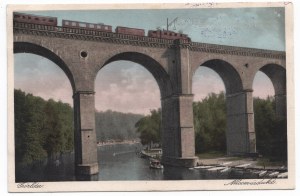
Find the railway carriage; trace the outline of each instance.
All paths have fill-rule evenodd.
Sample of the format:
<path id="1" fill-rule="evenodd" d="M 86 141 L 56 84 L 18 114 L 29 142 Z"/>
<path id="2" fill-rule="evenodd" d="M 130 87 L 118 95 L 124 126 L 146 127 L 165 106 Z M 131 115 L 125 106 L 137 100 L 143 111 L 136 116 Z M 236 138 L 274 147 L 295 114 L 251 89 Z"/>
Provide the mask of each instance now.
<path id="1" fill-rule="evenodd" d="M 75 21 L 66 20 L 62 20 L 62 25 L 63 27 L 78 28 L 93 30 L 103 31 L 108 32 L 112 32 L 112 26 L 103 24 L 104 23 L 90 23 Z"/>
<path id="2" fill-rule="evenodd" d="M 172 31 L 168 31 L 162 30 L 164 31 L 158 30 L 149 30 L 148 33 L 148 37 L 152 37 L 166 39 L 172 39 L 170 40 L 180 39 L 188 41 L 190 41 L 190 39 L 186 34 L 178 33 Z"/>
<path id="3" fill-rule="evenodd" d="M 48 17 L 35 15 L 20 13 L 14 12 L 13 15 L 13 19 L 14 21 L 27 23 L 40 24 L 46 25 L 57 26 L 57 18 L 55 17 Z"/>
<path id="4" fill-rule="evenodd" d="M 144 29 L 140 29 L 134 28 L 124 27 L 118 26 L 117 28 L 116 26 L 115 33 L 122 34 L 132 35 L 141 36 L 145 36 L 145 31 Z"/>

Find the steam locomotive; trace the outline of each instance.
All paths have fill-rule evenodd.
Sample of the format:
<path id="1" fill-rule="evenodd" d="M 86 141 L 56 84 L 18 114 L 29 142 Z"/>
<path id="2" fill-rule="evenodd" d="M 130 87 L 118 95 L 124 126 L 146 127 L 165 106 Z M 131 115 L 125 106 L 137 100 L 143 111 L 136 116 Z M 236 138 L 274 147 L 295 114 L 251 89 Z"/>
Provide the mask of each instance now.
<path id="1" fill-rule="evenodd" d="M 28 23 L 39 24 L 53 26 L 57 27 L 57 18 L 55 17 L 50 17 L 34 15 L 14 12 L 13 16 L 13 20 L 17 22 Z M 112 28 L 112 26 L 101 23 L 89 23 L 77 21 L 66 20 L 62 20 L 62 27 L 74 28 L 92 30 L 100 31 L 105 32 L 109 32 L 113 33 Z M 147 36 L 153 38 L 169 39 L 172 40 L 179 39 L 184 40 L 189 42 L 192 40 L 186 34 L 178 33 L 172 31 L 160 30 L 149 30 Z M 121 34 L 140 36 L 145 36 L 145 30 L 143 29 L 132 28 L 126 27 L 117 26 L 114 33 Z"/>

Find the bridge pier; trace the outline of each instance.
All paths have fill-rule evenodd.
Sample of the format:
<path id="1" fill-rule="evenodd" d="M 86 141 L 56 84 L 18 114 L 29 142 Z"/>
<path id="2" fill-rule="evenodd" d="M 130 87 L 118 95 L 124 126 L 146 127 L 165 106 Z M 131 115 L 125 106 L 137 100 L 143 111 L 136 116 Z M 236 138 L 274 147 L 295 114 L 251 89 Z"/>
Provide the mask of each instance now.
<path id="1" fill-rule="evenodd" d="M 276 116 L 280 118 L 286 118 L 287 114 L 286 112 L 287 108 L 286 101 L 286 94 L 275 94 Z"/>
<path id="2" fill-rule="evenodd" d="M 162 146 L 163 151 L 162 160 L 163 164 L 175 166 L 187 167 L 191 167 L 195 166 L 196 157 L 195 156 L 194 131 L 192 102 L 193 104 L 193 95 L 174 95 L 170 97 L 162 99 Z"/>
<path id="3" fill-rule="evenodd" d="M 231 94 L 226 96 L 227 110 L 227 128 L 226 132 L 227 144 L 227 155 L 243 155 L 251 153 L 256 153 L 256 139 L 254 123 L 253 103 L 252 90 L 244 90 L 244 91 Z"/>
<path id="4" fill-rule="evenodd" d="M 74 114 L 75 136 L 74 134 L 75 140 L 75 169 L 76 175 L 90 175 L 97 174 L 99 171 L 97 157 L 97 147 L 95 127 L 95 111 L 94 107 L 95 103 L 94 96 L 94 92 L 88 91 L 78 91 L 73 95 L 74 105 Z"/>

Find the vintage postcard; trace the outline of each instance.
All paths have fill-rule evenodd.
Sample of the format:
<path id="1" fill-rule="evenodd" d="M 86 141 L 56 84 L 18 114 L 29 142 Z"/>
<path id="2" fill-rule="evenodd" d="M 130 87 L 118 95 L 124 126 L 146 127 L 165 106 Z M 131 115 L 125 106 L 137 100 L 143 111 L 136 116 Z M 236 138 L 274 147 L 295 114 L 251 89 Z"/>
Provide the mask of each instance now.
<path id="1" fill-rule="evenodd" d="M 294 115 L 293 40 L 293 4 L 288 2 L 276 3 L 192 3 L 170 4 L 107 4 L 65 5 L 7 5 L 8 47 L 8 150 L 9 192 L 99 191 L 146 191 L 268 189 L 295 189 Z"/>

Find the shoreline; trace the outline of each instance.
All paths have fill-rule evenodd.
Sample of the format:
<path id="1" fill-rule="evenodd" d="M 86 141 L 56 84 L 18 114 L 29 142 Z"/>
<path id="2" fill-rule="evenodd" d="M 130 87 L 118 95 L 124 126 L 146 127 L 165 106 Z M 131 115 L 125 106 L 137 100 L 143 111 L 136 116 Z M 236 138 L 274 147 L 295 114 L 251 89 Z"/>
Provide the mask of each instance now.
<path id="1" fill-rule="evenodd" d="M 129 145 L 141 143 L 139 141 L 135 140 L 125 140 L 123 141 L 113 141 L 101 142 L 97 142 L 97 147 L 106 146 L 112 145 L 123 144 L 129 144 Z"/>
<path id="2" fill-rule="evenodd" d="M 239 165 L 248 164 L 250 165 L 246 167 L 249 169 L 253 169 L 270 170 L 287 170 L 287 169 L 286 165 L 274 166 L 266 165 L 267 166 L 258 165 L 258 160 L 253 160 L 253 158 L 247 158 L 247 157 L 236 160 L 232 160 L 236 158 L 237 157 L 218 157 L 220 158 L 216 158 L 204 159 L 198 158 L 197 163 L 198 166 L 202 165 L 206 166 L 211 165 L 213 166 L 224 165 L 224 163 L 230 163 L 225 166 L 234 167 L 238 167 Z"/>

